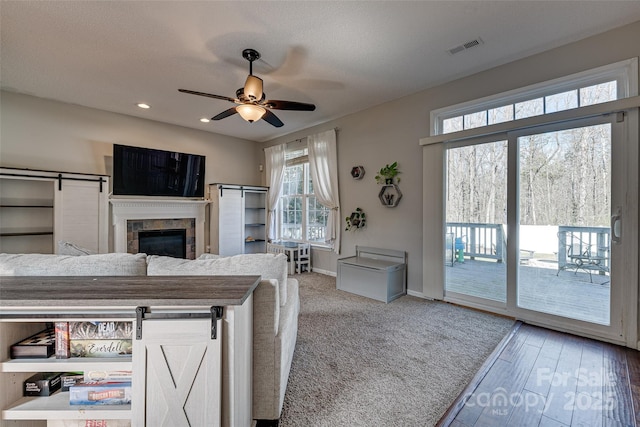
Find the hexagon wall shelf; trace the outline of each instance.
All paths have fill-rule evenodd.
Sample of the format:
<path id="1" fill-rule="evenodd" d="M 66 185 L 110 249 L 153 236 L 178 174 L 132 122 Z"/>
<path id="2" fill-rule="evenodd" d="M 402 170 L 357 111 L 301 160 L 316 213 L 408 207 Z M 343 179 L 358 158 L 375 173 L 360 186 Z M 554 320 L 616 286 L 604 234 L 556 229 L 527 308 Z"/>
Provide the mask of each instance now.
<path id="1" fill-rule="evenodd" d="M 350 171 L 352 177 L 357 180 L 362 179 L 365 174 L 365 170 L 363 166 L 355 166 L 351 169 L 351 173 Z"/>
<path id="2" fill-rule="evenodd" d="M 399 188 L 396 184 L 385 184 L 382 188 L 379 193 L 379 198 L 382 204 L 387 207 L 396 207 L 402 197 L 402 194 Z"/>

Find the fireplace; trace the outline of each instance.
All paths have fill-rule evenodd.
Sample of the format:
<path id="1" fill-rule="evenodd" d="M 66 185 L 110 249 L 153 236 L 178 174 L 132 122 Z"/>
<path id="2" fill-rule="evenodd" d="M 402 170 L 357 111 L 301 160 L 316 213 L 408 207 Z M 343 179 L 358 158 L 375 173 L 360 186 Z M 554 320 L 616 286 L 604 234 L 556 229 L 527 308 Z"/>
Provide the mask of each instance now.
<path id="1" fill-rule="evenodd" d="M 155 255 L 168 256 L 176 258 L 186 258 L 186 237 L 187 233 L 186 229 L 166 229 L 164 230 L 151 230 L 138 232 L 138 240 L 139 252 L 149 255 Z"/>
<path id="2" fill-rule="evenodd" d="M 165 255 L 180 258 L 195 259 L 196 255 L 195 244 L 195 220 L 191 218 L 177 219 L 156 219 L 134 220 L 131 219 L 127 221 L 127 252 L 132 253 L 146 253 L 149 255 Z M 165 244 L 176 245 L 181 245 L 181 248 L 165 249 L 160 246 Z M 164 253 L 170 251 L 175 254 Z"/>
<path id="3" fill-rule="evenodd" d="M 173 230 L 182 229 L 186 230 L 185 245 L 185 258 L 194 259 L 202 254 L 205 248 L 205 207 L 208 202 L 204 200 L 194 200 L 140 199 L 121 198 L 115 199 L 111 199 L 112 208 L 114 251 L 133 253 L 143 252 L 139 246 L 139 233 L 143 231 L 164 230 Z"/>

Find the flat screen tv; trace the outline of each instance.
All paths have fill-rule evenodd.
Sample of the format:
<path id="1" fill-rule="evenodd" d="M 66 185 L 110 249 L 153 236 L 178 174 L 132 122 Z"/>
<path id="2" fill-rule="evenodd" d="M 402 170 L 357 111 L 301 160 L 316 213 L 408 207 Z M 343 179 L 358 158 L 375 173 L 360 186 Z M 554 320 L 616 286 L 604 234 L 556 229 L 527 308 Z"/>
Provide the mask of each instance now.
<path id="1" fill-rule="evenodd" d="M 166 196 L 200 198 L 204 196 L 205 156 L 114 144 L 113 157 L 113 195 L 139 196 Z"/>

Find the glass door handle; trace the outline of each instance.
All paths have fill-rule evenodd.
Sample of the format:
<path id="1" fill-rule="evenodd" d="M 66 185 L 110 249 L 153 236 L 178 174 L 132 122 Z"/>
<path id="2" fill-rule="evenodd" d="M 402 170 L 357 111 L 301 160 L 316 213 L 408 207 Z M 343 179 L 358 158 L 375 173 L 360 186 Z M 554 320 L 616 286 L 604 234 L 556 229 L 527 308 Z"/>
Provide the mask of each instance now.
<path id="1" fill-rule="evenodd" d="M 621 215 L 620 208 L 618 208 L 615 213 L 611 216 L 611 239 L 613 243 L 619 244 L 621 240 Z"/>

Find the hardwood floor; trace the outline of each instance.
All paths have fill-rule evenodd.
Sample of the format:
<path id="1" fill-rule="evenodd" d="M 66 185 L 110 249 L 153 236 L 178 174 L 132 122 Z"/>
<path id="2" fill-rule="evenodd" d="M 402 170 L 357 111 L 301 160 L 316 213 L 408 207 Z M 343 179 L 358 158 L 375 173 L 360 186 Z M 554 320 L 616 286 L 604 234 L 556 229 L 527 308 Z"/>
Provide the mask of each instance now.
<path id="1" fill-rule="evenodd" d="M 549 330 L 525 324 L 518 323 L 509 336 L 504 340 L 467 388 L 440 421 L 437 426 L 465 427 L 528 426 L 603 426 L 640 426 L 640 351 Z"/>

